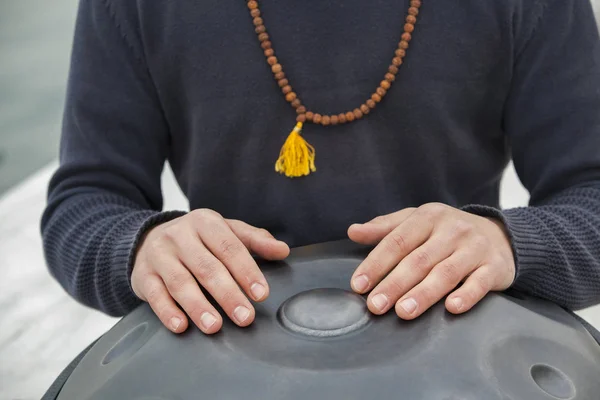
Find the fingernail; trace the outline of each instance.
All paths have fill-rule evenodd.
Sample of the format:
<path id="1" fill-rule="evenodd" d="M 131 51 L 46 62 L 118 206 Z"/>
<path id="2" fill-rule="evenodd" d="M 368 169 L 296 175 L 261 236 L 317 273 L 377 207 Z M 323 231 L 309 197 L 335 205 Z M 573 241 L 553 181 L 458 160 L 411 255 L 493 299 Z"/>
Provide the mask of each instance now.
<path id="1" fill-rule="evenodd" d="M 358 277 L 354 278 L 352 283 L 354 290 L 360 293 L 366 291 L 369 285 L 369 281 L 366 275 L 359 275 Z"/>
<path id="2" fill-rule="evenodd" d="M 217 320 L 212 314 L 208 312 L 204 312 L 201 316 L 200 319 L 202 324 L 204 328 L 208 330 L 209 329 L 217 322 Z"/>
<path id="3" fill-rule="evenodd" d="M 409 314 L 413 314 L 416 310 L 418 305 L 416 301 L 412 298 L 408 298 L 410 299 L 403 300 L 400 304 L 401 307 Z"/>
<path id="4" fill-rule="evenodd" d="M 170 321 L 171 325 L 173 331 L 176 331 L 179 327 L 181 325 L 182 321 L 180 318 L 176 317 L 172 317 Z"/>
<path id="5" fill-rule="evenodd" d="M 377 310 L 382 311 L 386 308 L 388 304 L 388 300 L 386 295 L 382 294 L 377 294 L 379 295 L 374 296 L 371 301 Z"/>
<path id="6" fill-rule="evenodd" d="M 454 305 L 459 312 L 463 307 L 463 301 L 460 297 L 456 297 L 451 300 Z"/>
<path id="7" fill-rule="evenodd" d="M 245 322 L 249 316 L 251 311 L 247 308 L 243 306 L 238 306 L 234 311 L 234 317 L 237 321 L 240 324 Z"/>
<path id="8" fill-rule="evenodd" d="M 266 292 L 265 288 L 262 284 L 258 283 L 253 283 L 255 284 L 252 284 L 250 289 L 255 300 L 258 300 L 262 299 Z"/>

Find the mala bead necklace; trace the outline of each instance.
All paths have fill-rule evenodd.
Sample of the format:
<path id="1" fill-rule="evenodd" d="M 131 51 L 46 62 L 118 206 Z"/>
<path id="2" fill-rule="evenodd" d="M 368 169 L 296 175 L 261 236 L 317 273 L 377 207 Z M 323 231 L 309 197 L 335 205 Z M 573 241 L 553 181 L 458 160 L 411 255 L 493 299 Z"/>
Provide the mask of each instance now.
<path id="1" fill-rule="evenodd" d="M 274 76 L 286 100 L 297 111 L 297 123 L 285 142 L 275 165 L 275 171 L 291 178 L 305 176 L 316 171 L 315 162 L 315 150 L 301 135 L 303 125 L 308 122 L 325 126 L 349 123 L 360 119 L 369 114 L 384 97 L 391 87 L 406 54 L 414 31 L 421 4 L 421 0 L 411 0 L 402 35 L 387 72 L 375 91 L 363 104 L 351 111 L 334 115 L 324 115 L 308 110 L 292 87 L 283 70 L 281 63 L 277 58 L 262 18 L 257 0 L 249 0 L 247 3 L 261 47 Z"/>

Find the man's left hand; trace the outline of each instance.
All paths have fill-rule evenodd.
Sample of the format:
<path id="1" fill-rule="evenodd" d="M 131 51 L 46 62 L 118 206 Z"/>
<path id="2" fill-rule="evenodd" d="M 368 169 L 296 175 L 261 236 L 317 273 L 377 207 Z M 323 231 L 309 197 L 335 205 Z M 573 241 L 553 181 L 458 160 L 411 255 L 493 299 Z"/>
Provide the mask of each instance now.
<path id="1" fill-rule="evenodd" d="M 368 307 L 374 314 L 383 314 L 395 305 L 395 312 L 403 319 L 414 319 L 451 292 L 445 303 L 447 310 L 456 314 L 468 311 L 490 291 L 503 291 L 511 286 L 515 278 L 515 263 L 510 241 L 502 221 L 471 214 L 440 203 L 430 203 L 417 208 L 406 209 L 387 215 L 378 217 L 368 223 L 352 225 L 348 231 L 350 239 L 358 243 L 376 246 L 354 273 L 351 282 L 352 289 L 361 294 L 371 291 L 367 300 Z M 457 287 L 464 280 L 463 285 Z"/>

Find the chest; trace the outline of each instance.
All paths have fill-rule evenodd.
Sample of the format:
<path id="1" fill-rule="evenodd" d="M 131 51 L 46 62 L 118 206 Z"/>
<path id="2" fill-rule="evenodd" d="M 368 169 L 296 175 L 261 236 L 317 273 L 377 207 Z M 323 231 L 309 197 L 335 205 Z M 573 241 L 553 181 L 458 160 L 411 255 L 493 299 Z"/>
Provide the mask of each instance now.
<path id="1" fill-rule="evenodd" d="M 147 19 L 142 27 L 148 64 L 164 104 L 168 118 L 177 126 L 182 120 L 193 124 L 193 118 L 209 110 L 217 118 L 233 118 L 237 115 L 256 113 L 256 107 L 267 107 L 275 111 L 280 103 L 285 103 L 258 41 L 254 25 L 245 1 L 188 1 L 146 2 L 147 14 L 156 20 Z M 343 2 L 309 0 L 301 2 L 288 0 L 280 1 L 265 0 L 259 2 L 262 17 L 278 60 L 283 66 L 292 87 L 310 107 L 322 113 L 334 113 L 357 107 L 373 92 L 386 73 L 403 30 L 409 1 L 375 0 L 367 2 L 354 0 Z M 488 105 L 505 94 L 496 88 L 508 85 L 512 63 L 511 32 L 507 8 L 494 7 L 490 1 L 451 0 L 443 2 L 424 1 L 405 62 L 400 69 L 392 98 L 399 109 L 408 110 L 418 108 L 462 108 L 479 103 L 484 96 Z M 221 114 L 220 110 L 232 110 L 226 105 L 235 105 L 235 115 Z"/>

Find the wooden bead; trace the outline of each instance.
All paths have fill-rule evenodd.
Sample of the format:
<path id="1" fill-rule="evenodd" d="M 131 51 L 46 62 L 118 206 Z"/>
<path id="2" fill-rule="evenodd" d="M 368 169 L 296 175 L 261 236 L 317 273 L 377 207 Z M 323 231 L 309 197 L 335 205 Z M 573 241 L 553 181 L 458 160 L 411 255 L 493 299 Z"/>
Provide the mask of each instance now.
<path id="1" fill-rule="evenodd" d="M 291 102 L 291 106 L 296 109 L 300 107 L 301 106 L 301 102 L 300 99 L 297 98 Z"/>
<path id="2" fill-rule="evenodd" d="M 401 38 L 403 41 L 410 42 L 412 38 L 412 35 L 410 33 L 406 32 L 402 34 Z"/>
<path id="3" fill-rule="evenodd" d="M 390 67 L 388 69 L 389 73 L 394 74 L 394 75 L 398 73 L 398 68 L 394 65 L 390 65 Z"/>
<path id="4" fill-rule="evenodd" d="M 383 97 L 385 96 L 387 92 L 384 88 L 380 87 L 379 86 L 376 90 L 376 92 L 379 96 Z"/>
<path id="5" fill-rule="evenodd" d="M 353 112 L 348 112 L 345 114 L 346 120 L 347 122 L 351 122 L 355 120 L 355 116 Z"/>
<path id="6" fill-rule="evenodd" d="M 331 119 L 331 125 L 337 125 L 339 122 L 339 117 L 336 115 L 332 115 L 330 119 Z"/>
<path id="7" fill-rule="evenodd" d="M 266 58 L 273 56 L 274 54 L 274 50 L 271 48 L 269 49 L 264 50 L 264 54 Z"/>
<path id="8" fill-rule="evenodd" d="M 261 17 L 257 17 L 253 19 L 253 21 L 254 25 L 258 27 L 259 26 L 264 25 L 264 22 L 262 18 Z"/>
<path id="9" fill-rule="evenodd" d="M 314 115 L 314 113 L 310 111 L 309 111 L 305 113 L 307 121 L 313 121 Z"/>
<path id="10" fill-rule="evenodd" d="M 297 97 L 296 93 L 295 92 L 291 92 L 287 94 L 286 95 L 285 97 L 288 102 L 290 102 L 294 101 Z"/>
<path id="11" fill-rule="evenodd" d="M 326 115 L 325 114 L 322 118 L 321 124 L 324 126 L 328 126 L 330 124 L 331 120 L 330 116 Z"/>
<path id="12" fill-rule="evenodd" d="M 252 17 L 255 18 L 260 16 L 260 11 L 257 7 L 256 9 L 252 9 L 251 14 Z"/>
<path id="13" fill-rule="evenodd" d="M 267 40 L 268 41 L 264 41 L 261 43 L 261 47 L 265 50 L 271 48 L 272 48 L 272 44 L 271 42 Z"/>
<path id="14" fill-rule="evenodd" d="M 385 75 L 385 79 L 389 82 L 391 82 L 395 81 L 396 78 L 394 74 L 388 73 Z"/>
<path id="15" fill-rule="evenodd" d="M 297 117 L 297 122 L 304 122 L 302 123 L 306 122 L 307 119 L 305 114 L 299 114 Z"/>
<path id="16" fill-rule="evenodd" d="M 404 26 L 404 31 L 410 33 L 412 33 L 414 30 L 414 25 L 409 23 L 406 23 Z"/>
<path id="17" fill-rule="evenodd" d="M 345 124 L 347 122 L 346 117 L 347 116 L 343 113 L 342 113 L 338 115 L 339 123 L 341 124 Z"/>
<path id="18" fill-rule="evenodd" d="M 361 110 L 357 108 L 353 110 L 353 112 L 355 119 L 359 119 L 363 117 L 363 114 Z"/>
<path id="19" fill-rule="evenodd" d="M 417 8 L 421 7 L 421 1 L 419 0 L 411 0 L 411 4 L 410 2 L 411 7 L 413 7 Z"/>
<path id="20" fill-rule="evenodd" d="M 366 115 L 370 113 L 370 109 L 366 104 L 362 104 L 360 107 L 360 109 L 362 112 L 362 113 Z"/>
<path id="21" fill-rule="evenodd" d="M 267 60 L 268 64 L 272 66 L 278 63 L 278 61 L 276 57 L 272 56 L 270 57 L 268 57 Z"/>
<path id="22" fill-rule="evenodd" d="M 395 51 L 395 54 L 396 56 L 401 58 L 405 57 L 406 53 L 407 52 L 403 49 L 399 48 Z"/>
<path id="23" fill-rule="evenodd" d="M 307 110 L 306 111 L 306 107 L 301 105 L 302 106 L 299 106 L 296 110 L 297 113 L 300 114 L 305 114 Z"/>
<path id="24" fill-rule="evenodd" d="M 247 5 L 248 5 L 248 8 L 252 10 L 257 9 L 258 5 L 257 1 L 251 0 L 253 1 L 249 1 Z"/>
<path id="25" fill-rule="evenodd" d="M 412 15 L 408 15 L 406 18 L 406 22 L 408 23 L 415 24 L 417 21 L 416 17 Z"/>
<path id="26" fill-rule="evenodd" d="M 313 120 L 314 123 L 317 124 L 321 123 L 322 119 L 322 116 L 320 114 L 316 113 L 315 113 L 312 120 Z"/>
<path id="27" fill-rule="evenodd" d="M 381 102 L 382 99 L 380 95 L 376 93 L 375 93 L 371 95 L 372 102 L 373 100 L 376 104 L 377 103 Z"/>
<path id="28" fill-rule="evenodd" d="M 382 80 L 384 81 L 381 81 L 380 86 L 381 87 L 386 90 L 390 90 L 389 89 L 391 86 L 390 82 L 386 80 Z"/>
<path id="29" fill-rule="evenodd" d="M 274 77 L 278 82 L 284 79 L 285 79 L 285 73 L 281 71 L 281 72 L 276 73 L 275 72 Z M 286 82 L 282 87 L 288 84 L 286 79 Z"/>
<path id="30" fill-rule="evenodd" d="M 258 36 L 259 41 L 263 42 L 264 41 L 269 39 L 269 35 L 265 32 L 261 33 Z"/>
<path id="31" fill-rule="evenodd" d="M 374 100 L 373 99 L 369 99 L 366 101 L 366 105 L 371 109 L 374 109 L 376 106 L 376 104 Z"/>
<path id="32" fill-rule="evenodd" d="M 419 12 L 418 8 L 414 7 L 410 7 L 408 11 L 409 15 L 415 16 L 416 17 L 419 13 Z"/>
<path id="33" fill-rule="evenodd" d="M 275 74 L 281 72 L 282 72 L 282 66 L 278 63 L 271 67 L 273 73 Z"/>
<path id="34" fill-rule="evenodd" d="M 255 32 L 258 34 L 266 32 L 266 27 L 264 25 L 260 25 L 255 28 Z"/>
<path id="35" fill-rule="evenodd" d="M 402 58 L 398 57 L 394 57 L 392 61 L 393 65 L 398 67 L 399 66 L 401 65 L 403 61 L 402 62 Z"/>
<path id="36" fill-rule="evenodd" d="M 407 41 L 402 40 L 399 44 L 399 48 L 404 50 L 408 49 L 409 45 Z"/>
<path id="37" fill-rule="evenodd" d="M 289 85 L 285 85 L 287 86 L 282 87 L 282 92 L 287 95 L 288 93 L 292 92 L 292 87 Z"/>
<path id="38" fill-rule="evenodd" d="M 284 78 L 277 81 L 277 85 L 278 84 L 280 88 L 283 88 L 287 86 L 289 82 L 288 81 L 288 80 Z"/>

